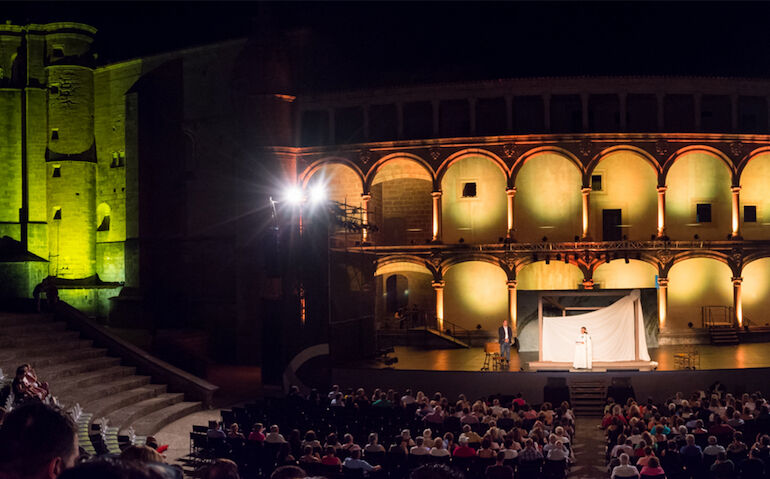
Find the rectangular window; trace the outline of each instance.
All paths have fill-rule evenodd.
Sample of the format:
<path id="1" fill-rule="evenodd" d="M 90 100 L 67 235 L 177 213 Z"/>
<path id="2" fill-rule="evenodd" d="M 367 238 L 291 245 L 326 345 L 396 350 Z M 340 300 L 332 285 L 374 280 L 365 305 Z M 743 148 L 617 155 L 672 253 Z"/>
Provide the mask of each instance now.
<path id="1" fill-rule="evenodd" d="M 52 49 L 52 56 L 55 58 L 60 58 L 64 57 L 64 50 L 62 46 L 53 46 Z"/>
<path id="2" fill-rule="evenodd" d="M 51 83 L 49 87 L 49 91 L 51 95 L 58 95 L 59 93 L 59 83 Z"/>
<path id="3" fill-rule="evenodd" d="M 59 138 L 59 132 L 58 128 L 55 128 L 51 130 L 51 140 L 58 140 Z"/>
<path id="4" fill-rule="evenodd" d="M 709 223 L 712 221 L 711 210 L 711 204 L 696 204 L 696 223 Z"/>
<path id="5" fill-rule="evenodd" d="M 62 218 L 61 208 L 59 207 L 54 207 L 53 218 L 53 220 L 61 220 Z"/>
<path id="6" fill-rule="evenodd" d="M 52 176 L 53 178 L 57 178 L 61 177 L 61 166 L 59 165 L 54 165 L 53 167 Z"/>
<path id="7" fill-rule="evenodd" d="M 595 174 L 591 176 L 591 190 L 594 191 L 603 191 L 602 176 L 601 174 Z"/>
<path id="8" fill-rule="evenodd" d="M 757 210 L 755 205 L 744 205 L 744 214 L 743 218 L 744 222 L 749 223 L 757 223 Z"/>
<path id="9" fill-rule="evenodd" d="M 463 184 L 462 195 L 463 198 L 475 198 L 477 195 L 477 186 L 475 182 L 467 182 Z"/>

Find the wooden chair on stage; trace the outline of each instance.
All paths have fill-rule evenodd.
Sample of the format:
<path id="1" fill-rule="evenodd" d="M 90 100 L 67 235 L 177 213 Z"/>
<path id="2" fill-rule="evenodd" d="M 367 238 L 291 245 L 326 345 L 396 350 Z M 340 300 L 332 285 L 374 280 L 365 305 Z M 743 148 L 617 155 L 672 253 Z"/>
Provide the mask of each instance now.
<path id="1" fill-rule="evenodd" d="M 501 367 L 503 360 L 502 356 L 500 354 L 500 344 L 496 342 L 489 342 L 485 344 L 485 356 L 484 363 L 481 369 L 481 371 L 497 370 Z"/>

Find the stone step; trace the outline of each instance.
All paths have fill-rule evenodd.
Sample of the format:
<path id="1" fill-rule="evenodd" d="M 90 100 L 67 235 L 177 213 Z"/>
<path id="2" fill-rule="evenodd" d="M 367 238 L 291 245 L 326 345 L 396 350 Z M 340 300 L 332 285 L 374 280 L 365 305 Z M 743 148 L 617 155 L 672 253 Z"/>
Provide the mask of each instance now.
<path id="1" fill-rule="evenodd" d="M 58 396 L 63 395 L 70 391 L 108 382 L 134 374 L 136 369 L 134 367 L 122 366 L 115 366 L 77 374 L 69 377 L 52 389 L 53 394 Z"/>
<path id="2" fill-rule="evenodd" d="M 104 416 L 108 416 L 112 413 L 118 410 L 165 393 L 166 385 L 157 385 L 149 384 L 144 386 L 115 393 L 85 404 L 81 402 L 81 406 L 89 413 L 93 413 L 95 418 L 99 418 Z"/>
<path id="3" fill-rule="evenodd" d="M 119 427 L 121 430 L 126 428 L 138 420 L 160 409 L 182 402 L 184 398 L 184 394 L 178 393 L 165 393 L 153 398 L 147 399 L 114 411 L 107 416 L 110 426 Z M 95 422 L 100 418 L 94 417 L 93 421 Z"/>
<path id="4" fill-rule="evenodd" d="M 58 396 L 60 399 L 68 403 L 74 404 L 76 401 L 84 407 L 91 402 L 128 390 L 141 387 L 149 384 L 151 378 L 147 376 L 128 375 L 130 376 L 120 377 L 113 380 L 100 383 L 90 386 L 66 391 Z"/>
<path id="5" fill-rule="evenodd" d="M 32 346 L 45 344 L 52 348 L 59 344 L 57 343 L 79 339 L 80 333 L 76 331 L 55 331 L 51 332 L 42 332 L 9 337 L 0 337 L 0 348 L 19 348 L 25 346 Z"/>
<path id="6" fill-rule="evenodd" d="M 50 345 L 43 343 L 38 344 L 18 347 L 4 348 L 0 348 L 0 358 L 8 358 L 14 362 L 22 363 L 27 362 L 24 358 L 31 357 L 38 357 L 45 356 L 51 353 L 52 349 Z M 81 339 L 75 339 L 56 343 L 55 351 L 59 352 L 61 351 L 92 347 L 93 340 Z"/>
<path id="7" fill-rule="evenodd" d="M 42 314 L 34 314 L 14 313 L 0 312 L 0 328 L 13 325 L 35 324 L 53 321 L 52 315 Z"/>
<path id="8" fill-rule="evenodd" d="M 45 352 L 48 354 L 35 355 L 27 354 L 21 350 L 12 350 L 0 352 L 0 365 L 5 371 L 5 365 L 12 367 L 17 366 L 22 363 L 29 363 L 36 369 L 71 361 L 103 357 L 107 354 L 107 349 L 86 347 L 87 348 L 75 348 L 52 352 L 49 350 Z"/>
<path id="9" fill-rule="evenodd" d="M 67 323 L 63 321 L 49 321 L 47 322 L 38 322 L 27 324 L 0 325 L 0 337 L 15 336 L 23 336 L 34 333 L 66 330 Z"/>
<path id="10" fill-rule="evenodd" d="M 203 408 L 201 402 L 179 402 L 147 414 L 133 422 L 133 426 L 136 434 L 146 436 L 155 434 L 162 428 L 168 424 L 181 418 L 199 411 Z M 128 435 L 127 427 L 121 430 L 120 435 Z"/>
<path id="11" fill-rule="evenodd" d="M 120 365 L 121 359 L 119 358 L 105 356 L 101 357 L 65 362 L 50 366 L 42 367 L 37 371 L 40 378 L 48 378 L 47 381 L 60 383 L 65 382 L 67 377 L 90 371 L 95 371 Z"/>

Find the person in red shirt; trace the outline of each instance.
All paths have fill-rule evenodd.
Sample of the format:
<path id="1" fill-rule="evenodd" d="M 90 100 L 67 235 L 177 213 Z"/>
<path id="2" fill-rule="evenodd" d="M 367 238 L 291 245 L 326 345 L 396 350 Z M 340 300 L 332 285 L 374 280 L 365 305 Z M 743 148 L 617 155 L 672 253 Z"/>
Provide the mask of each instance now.
<path id="1" fill-rule="evenodd" d="M 475 457 L 477 452 L 472 448 L 468 446 L 468 442 L 466 437 L 461 437 L 459 440 L 459 446 L 457 446 L 453 452 L 454 457 L 462 458 Z"/>
<path id="2" fill-rule="evenodd" d="M 326 448 L 326 453 L 321 459 L 321 464 L 329 466 L 341 466 L 341 460 L 336 456 L 336 452 L 334 447 L 330 446 Z"/>
<path id="3" fill-rule="evenodd" d="M 264 428 L 263 424 L 259 423 L 256 423 L 248 437 L 248 440 L 251 441 L 264 442 L 265 439 Z"/>

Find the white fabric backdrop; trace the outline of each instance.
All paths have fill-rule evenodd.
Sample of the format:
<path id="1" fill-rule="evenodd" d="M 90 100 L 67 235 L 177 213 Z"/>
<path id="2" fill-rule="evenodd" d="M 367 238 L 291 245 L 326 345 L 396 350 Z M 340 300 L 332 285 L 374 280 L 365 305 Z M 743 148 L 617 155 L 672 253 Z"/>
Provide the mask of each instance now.
<path id="1" fill-rule="evenodd" d="M 634 336 L 634 301 L 639 299 L 640 295 L 639 289 L 634 291 L 607 307 L 584 314 L 564 317 L 543 317 L 543 361 L 574 362 L 575 339 L 580 333 L 581 326 L 586 326 L 593 342 L 593 361 L 631 361 L 635 359 Z M 650 361 L 650 357 L 648 353 L 641 305 L 641 301 L 637 301 L 637 318 L 639 335 L 640 360 Z"/>

